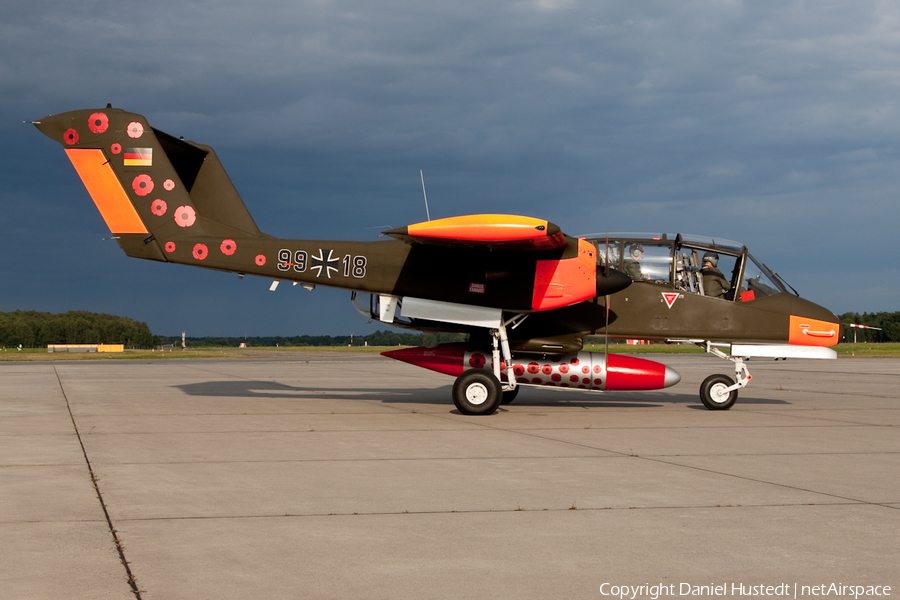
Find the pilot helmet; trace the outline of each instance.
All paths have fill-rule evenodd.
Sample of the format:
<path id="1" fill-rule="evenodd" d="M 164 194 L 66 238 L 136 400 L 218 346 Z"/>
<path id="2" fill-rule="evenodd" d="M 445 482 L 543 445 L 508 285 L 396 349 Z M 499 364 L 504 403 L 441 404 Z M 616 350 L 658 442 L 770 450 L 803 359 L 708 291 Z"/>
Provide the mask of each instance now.
<path id="1" fill-rule="evenodd" d="M 708 251 L 703 256 L 703 263 L 709 262 L 713 267 L 717 267 L 719 257 L 716 252 Z"/>
<path id="2" fill-rule="evenodd" d="M 638 243 L 634 243 L 629 246 L 629 251 L 632 257 L 637 257 L 643 253 L 643 248 L 642 244 Z"/>

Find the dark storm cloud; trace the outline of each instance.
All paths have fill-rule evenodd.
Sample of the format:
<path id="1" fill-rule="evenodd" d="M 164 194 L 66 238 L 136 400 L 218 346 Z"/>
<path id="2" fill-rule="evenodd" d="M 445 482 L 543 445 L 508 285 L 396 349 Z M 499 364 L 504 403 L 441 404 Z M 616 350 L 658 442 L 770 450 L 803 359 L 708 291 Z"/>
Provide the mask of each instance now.
<path id="1" fill-rule="evenodd" d="M 155 332 L 172 332 L 188 321 L 198 333 L 233 333 L 237 317 L 252 333 L 334 333 L 363 324 L 349 308 L 331 308 L 347 294 L 327 291 L 263 293 L 266 283 L 125 259 L 112 244 L 98 239 L 108 235 L 61 151 L 20 120 L 107 103 L 145 114 L 156 128 L 214 145 L 262 229 L 279 236 L 372 239 L 379 225 L 397 226 L 424 219 L 418 170 L 424 169 L 433 217 L 476 212 L 512 212 L 549 218 L 574 235 L 607 230 L 683 231 L 741 240 L 809 297 L 835 310 L 895 310 L 899 271 L 892 239 L 898 216 L 898 112 L 900 13 L 891 2 L 587 2 L 543 0 L 532 2 L 277 2 L 37 3 L 7 7 L 0 29 L 0 98 L 5 194 L 2 308 L 114 310 L 148 320 Z"/>

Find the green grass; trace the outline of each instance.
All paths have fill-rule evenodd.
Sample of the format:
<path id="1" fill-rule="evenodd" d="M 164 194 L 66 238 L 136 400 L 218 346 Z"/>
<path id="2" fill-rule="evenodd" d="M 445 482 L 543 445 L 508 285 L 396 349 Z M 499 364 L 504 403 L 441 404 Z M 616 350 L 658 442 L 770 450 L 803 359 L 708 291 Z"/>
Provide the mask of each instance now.
<path id="1" fill-rule="evenodd" d="M 37 361 L 41 362 L 54 361 L 113 360 L 156 360 L 198 358 L 271 358 L 300 353 L 346 353 L 373 354 L 397 348 L 393 347 L 296 346 L 289 347 L 254 347 L 246 348 L 224 347 L 210 347 L 181 349 L 177 348 L 171 351 L 129 350 L 119 353 L 81 352 L 77 353 L 57 352 L 51 353 L 42 348 L 30 348 L 19 351 L 11 347 L 0 351 L 0 361 Z"/>
<path id="2" fill-rule="evenodd" d="M 862 343 L 854 344 L 842 343 L 835 347 L 840 357 L 886 357 L 893 358 L 900 357 L 900 343 Z"/>

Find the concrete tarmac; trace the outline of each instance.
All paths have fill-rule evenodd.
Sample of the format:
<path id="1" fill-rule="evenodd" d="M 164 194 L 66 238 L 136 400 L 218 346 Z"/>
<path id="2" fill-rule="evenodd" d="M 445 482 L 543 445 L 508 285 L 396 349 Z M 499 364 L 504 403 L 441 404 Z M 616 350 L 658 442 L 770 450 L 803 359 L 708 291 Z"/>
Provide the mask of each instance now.
<path id="1" fill-rule="evenodd" d="M 658 355 L 683 375 L 682 383 L 661 392 L 597 394 L 525 387 L 514 404 L 489 417 L 460 416 L 449 400 L 451 378 L 380 357 L 356 354 L 284 353 L 271 360 L 96 361 L 0 364 L 0 598 L 134 599 L 130 576 L 141 599 L 347 598 L 604 598 L 618 586 L 665 585 L 663 597 L 749 594 L 749 586 L 789 584 L 787 597 L 812 597 L 816 585 L 891 586 L 890 596 L 900 594 L 900 361 L 887 358 L 749 363 L 754 379 L 731 411 L 707 412 L 698 401 L 698 385 L 710 373 L 729 373 L 729 363 L 701 355 Z M 649 588 L 626 597 L 653 598 Z"/>

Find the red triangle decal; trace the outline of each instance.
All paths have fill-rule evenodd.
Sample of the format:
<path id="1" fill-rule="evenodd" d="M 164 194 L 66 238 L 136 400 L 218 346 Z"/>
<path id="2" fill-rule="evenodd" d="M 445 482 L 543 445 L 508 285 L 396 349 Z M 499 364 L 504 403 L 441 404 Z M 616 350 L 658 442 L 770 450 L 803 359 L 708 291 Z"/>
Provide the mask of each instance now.
<path id="1" fill-rule="evenodd" d="M 670 309 L 678 298 L 679 294 L 677 293 L 670 293 L 662 292 L 662 295 L 668 307 Z"/>

